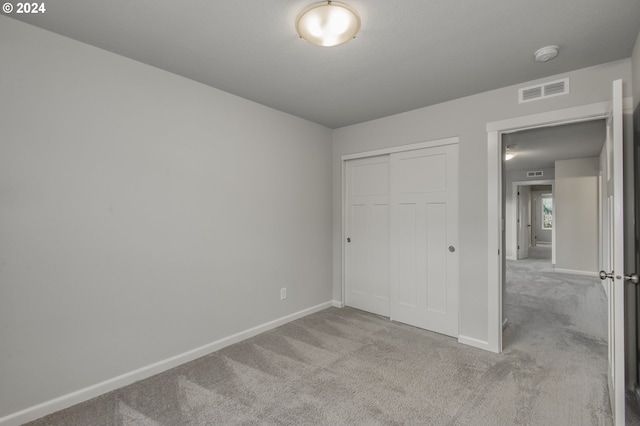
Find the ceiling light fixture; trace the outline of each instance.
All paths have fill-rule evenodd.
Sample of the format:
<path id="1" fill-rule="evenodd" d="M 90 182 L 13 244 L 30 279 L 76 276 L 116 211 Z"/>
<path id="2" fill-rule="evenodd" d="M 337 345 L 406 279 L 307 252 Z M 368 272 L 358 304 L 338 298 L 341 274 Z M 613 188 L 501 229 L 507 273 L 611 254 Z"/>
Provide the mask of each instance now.
<path id="1" fill-rule="evenodd" d="M 558 54 L 559 46 L 555 45 L 546 46 L 541 48 L 537 50 L 534 54 L 535 61 L 542 62 L 546 62 L 555 58 Z"/>
<path id="2" fill-rule="evenodd" d="M 515 157 L 515 153 L 514 155 L 510 150 L 510 147 L 507 147 L 506 150 L 505 157 L 505 161 L 508 161 Z"/>
<path id="3" fill-rule="evenodd" d="M 358 32 L 361 24 L 360 19 L 356 11 L 349 6 L 340 2 L 328 1 L 313 4 L 302 11 L 296 21 L 296 29 L 300 37 L 318 46 L 329 47 L 341 45 L 354 38 Z"/>

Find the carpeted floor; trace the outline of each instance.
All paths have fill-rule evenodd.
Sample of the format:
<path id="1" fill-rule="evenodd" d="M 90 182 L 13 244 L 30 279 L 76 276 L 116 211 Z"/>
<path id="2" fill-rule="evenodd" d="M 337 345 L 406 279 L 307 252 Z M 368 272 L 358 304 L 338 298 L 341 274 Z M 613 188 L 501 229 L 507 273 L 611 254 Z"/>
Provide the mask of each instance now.
<path id="1" fill-rule="evenodd" d="M 553 273 L 547 259 L 534 259 L 508 262 L 508 280 L 505 318 L 509 321 L 504 333 L 505 349 L 504 354 L 494 354 L 459 344 L 454 339 L 401 324 L 350 308 L 331 308 L 298 320 L 169 371 L 43 418 L 29 425 L 234 425 L 238 424 L 311 425 L 611 425 L 606 378 L 606 304 L 602 284 L 593 278 Z"/>

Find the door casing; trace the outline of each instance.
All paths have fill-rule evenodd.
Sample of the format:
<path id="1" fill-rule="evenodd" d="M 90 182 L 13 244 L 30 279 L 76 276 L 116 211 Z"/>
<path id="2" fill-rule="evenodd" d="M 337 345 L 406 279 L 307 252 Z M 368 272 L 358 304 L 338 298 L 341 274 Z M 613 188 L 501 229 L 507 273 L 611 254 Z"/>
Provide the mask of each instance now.
<path id="1" fill-rule="evenodd" d="M 487 226 L 488 232 L 487 244 L 488 262 L 487 278 L 488 288 L 488 330 L 487 341 L 483 342 L 484 349 L 498 353 L 502 352 L 504 263 L 505 257 L 503 237 L 504 227 L 503 186 L 502 134 L 537 128 L 554 126 L 594 120 L 604 119 L 608 116 L 611 106 L 611 102 L 607 101 L 575 107 L 551 111 L 504 120 L 487 123 L 487 146 L 488 220 Z M 630 99 L 624 101 L 631 103 Z"/>

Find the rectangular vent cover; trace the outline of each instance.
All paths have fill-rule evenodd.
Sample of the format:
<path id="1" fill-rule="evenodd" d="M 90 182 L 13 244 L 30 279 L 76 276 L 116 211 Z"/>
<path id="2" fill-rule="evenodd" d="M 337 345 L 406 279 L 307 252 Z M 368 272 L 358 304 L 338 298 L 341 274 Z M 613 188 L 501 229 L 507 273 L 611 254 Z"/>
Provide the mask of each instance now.
<path id="1" fill-rule="evenodd" d="M 543 171 L 531 171 L 527 172 L 527 177 L 542 177 L 543 175 Z"/>
<path id="2" fill-rule="evenodd" d="M 569 78 L 558 80 L 527 87 L 519 89 L 519 103 L 520 103 L 543 99 L 550 97 L 568 94 L 569 92 Z"/>

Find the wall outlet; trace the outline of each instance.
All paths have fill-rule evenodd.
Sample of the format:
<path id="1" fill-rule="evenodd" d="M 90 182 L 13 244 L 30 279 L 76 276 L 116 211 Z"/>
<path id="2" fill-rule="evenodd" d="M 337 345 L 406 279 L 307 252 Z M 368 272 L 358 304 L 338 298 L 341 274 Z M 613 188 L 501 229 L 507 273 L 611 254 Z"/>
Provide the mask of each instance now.
<path id="1" fill-rule="evenodd" d="M 281 300 L 285 300 L 287 297 L 287 292 L 286 294 L 287 289 L 285 288 L 281 288 L 280 291 L 280 298 Z"/>

